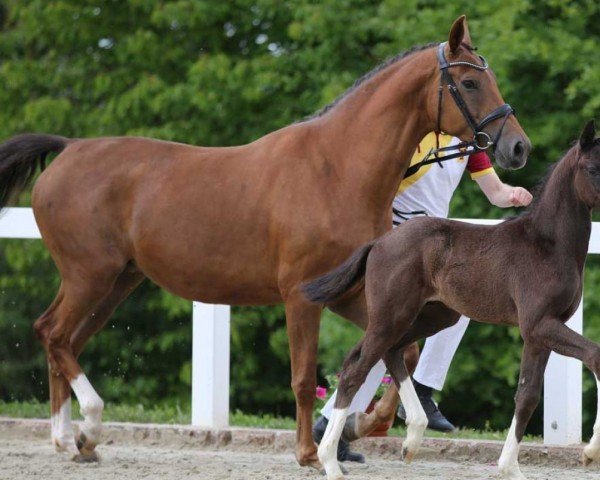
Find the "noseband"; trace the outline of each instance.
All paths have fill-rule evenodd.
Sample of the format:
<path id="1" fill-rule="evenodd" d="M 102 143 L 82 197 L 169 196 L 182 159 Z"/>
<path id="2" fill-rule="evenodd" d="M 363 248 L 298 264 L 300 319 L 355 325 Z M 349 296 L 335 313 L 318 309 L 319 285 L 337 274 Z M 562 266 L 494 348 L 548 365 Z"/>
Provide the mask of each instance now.
<path id="1" fill-rule="evenodd" d="M 481 65 L 465 61 L 448 62 L 443 51 L 448 42 L 443 42 L 438 47 L 437 56 L 441 73 L 440 80 L 438 102 L 438 113 L 436 133 L 441 133 L 442 102 L 445 85 L 464 118 L 473 132 L 473 139 L 469 141 L 462 141 L 456 145 L 431 149 L 420 162 L 409 167 L 405 174 L 405 178 L 413 174 L 424 165 L 432 163 L 440 163 L 444 161 L 464 156 L 465 150 L 470 147 L 482 151 L 498 144 L 505 125 L 510 115 L 515 113 L 514 109 L 508 104 L 504 104 L 492 111 L 477 124 L 474 119 L 449 71 L 450 67 L 467 66 L 481 71 L 488 70 L 488 63 L 483 56 L 478 55 L 482 62 Z M 494 140 L 482 129 L 490 123 L 501 118 L 504 120 Z M 454 152 L 440 157 L 439 153 Z"/>

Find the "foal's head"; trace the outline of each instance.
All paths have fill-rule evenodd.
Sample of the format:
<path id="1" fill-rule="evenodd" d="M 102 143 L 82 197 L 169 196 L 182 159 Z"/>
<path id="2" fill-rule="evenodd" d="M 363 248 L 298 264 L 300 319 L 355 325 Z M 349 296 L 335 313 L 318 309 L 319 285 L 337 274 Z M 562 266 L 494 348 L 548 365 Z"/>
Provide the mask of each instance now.
<path id="1" fill-rule="evenodd" d="M 575 188 L 580 199 L 591 208 L 596 208 L 600 206 L 600 138 L 595 138 L 596 131 L 595 127 L 594 120 L 590 120 L 585 126 L 578 142 L 574 149 L 574 153 L 577 157 L 575 180 Z"/>
<path id="2" fill-rule="evenodd" d="M 525 165 L 531 147 L 531 143 L 508 105 L 504 106 L 509 110 L 500 110 L 504 105 L 504 101 L 499 91 L 494 75 L 483 58 L 474 52 L 465 16 L 461 16 L 454 22 L 449 35 L 449 39 L 444 48 L 444 54 L 449 66 L 446 70 L 455 86 L 449 84 L 441 70 L 441 102 L 438 88 L 429 96 L 428 105 L 430 118 L 435 119 L 438 128 L 463 140 L 472 140 L 474 135 L 474 123 L 478 132 L 475 138 L 480 146 L 485 146 L 490 140 L 496 142 L 494 155 L 501 168 L 520 168 Z M 466 107 L 467 114 L 459 107 L 461 99 Z M 483 120 L 492 113 L 496 114 L 493 119 Z M 472 118 L 472 122 L 468 120 L 469 113 Z"/>

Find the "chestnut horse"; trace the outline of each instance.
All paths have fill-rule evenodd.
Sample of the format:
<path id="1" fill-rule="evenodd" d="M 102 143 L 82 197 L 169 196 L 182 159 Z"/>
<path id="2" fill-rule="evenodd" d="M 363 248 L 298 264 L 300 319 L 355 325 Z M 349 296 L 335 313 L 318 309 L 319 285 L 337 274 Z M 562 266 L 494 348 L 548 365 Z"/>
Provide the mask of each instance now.
<path id="1" fill-rule="evenodd" d="M 111 313 L 146 277 L 172 293 L 191 300 L 232 305 L 285 303 L 297 416 L 296 457 L 301 465 L 320 466 L 311 433 L 312 411 L 316 384 L 317 348 L 321 307 L 305 300 L 299 285 L 337 265 L 360 245 L 391 229 L 391 202 L 417 144 L 428 132 L 439 129 L 472 143 L 474 135 L 480 149 L 494 142 L 496 161 L 505 169 L 524 166 L 531 143 L 497 90 L 496 79 L 480 56 L 474 54 L 465 17 L 455 20 L 446 44 L 417 48 L 399 56 L 364 77 L 338 101 L 314 117 L 271 133 L 243 147 L 206 148 L 142 138 L 69 139 L 50 135 L 22 135 L 0 145 L 0 206 L 26 186 L 38 166 L 38 159 L 50 152 L 60 153 L 38 179 L 33 190 L 32 203 L 37 223 L 62 279 L 56 299 L 35 323 L 35 332 L 48 353 L 53 441 L 57 448 L 93 458 L 100 432 L 103 403 L 76 361 L 88 339 L 104 326 Z M 350 296 L 333 308 L 365 329 L 367 321 L 362 294 Z M 84 421 L 76 437 L 72 431 L 70 405 L 71 388 L 79 401 Z"/>
<path id="2" fill-rule="evenodd" d="M 524 480 L 518 464 L 519 445 L 531 416 L 539 401 L 545 368 L 551 351 L 581 360 L 600 379 L 600 345 L 586 339 L 565 325 L 577 308 L 582 295 L 583 271 L 591 230 L 591 211 L 600 206 L 600 139 L 595 139 L 595 128 L 592 120 L 585 127 L 579 141 L 555 166 L 538 198 L 527 213 L 495 226 L 480 226 L 445 219 L 423 218 L 412 219 L 381 238 L 364 245 L 337 269 L 308 283 L 304 288 L 310 300 L 327 305 L 363 280 L 370 321 L 365 336 L 347 356 L 341 376 L 334 411 L 318 451 L 329 480 L 344 478 L 336 461 L 337 444 L 345 422 L 347 409 L 358 389 L 375 363 L 382 357 L 395 382 L 407 412 L 407 439 L 402 447 L 408 462 L 419 448 L 428 421 L 404 365 L 402 354 L 406 346 L 456 323 L 461 314 L 488 323 L 519 326 L 524 343 L 514 417 L 498 465 L 504 479 Z M 583 453 L 584 464 L 600 458 L 600 417 L 596 418 L 593 437 Z M 419 311 L 427 304 L 446 312 L 437 321 L 418 318 Z"/>

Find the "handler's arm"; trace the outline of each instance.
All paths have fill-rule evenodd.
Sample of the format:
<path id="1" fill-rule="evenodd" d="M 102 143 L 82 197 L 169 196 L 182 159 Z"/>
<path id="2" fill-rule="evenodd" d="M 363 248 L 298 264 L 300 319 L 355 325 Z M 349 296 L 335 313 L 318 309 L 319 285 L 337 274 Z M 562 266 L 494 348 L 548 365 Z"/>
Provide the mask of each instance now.
<path id="1" fill-rule="evenodd" d="M 532 199 L 532 195 L 525 189 L 521 187 L 513 187 L 502 182 L 495 171 L 491 170 L 483 175 L 479 176 L 475 180 L 485 195 L 492 204 L 502 208 L 513 207 L 511 206 L 519 207 L 529 205 Z"/>

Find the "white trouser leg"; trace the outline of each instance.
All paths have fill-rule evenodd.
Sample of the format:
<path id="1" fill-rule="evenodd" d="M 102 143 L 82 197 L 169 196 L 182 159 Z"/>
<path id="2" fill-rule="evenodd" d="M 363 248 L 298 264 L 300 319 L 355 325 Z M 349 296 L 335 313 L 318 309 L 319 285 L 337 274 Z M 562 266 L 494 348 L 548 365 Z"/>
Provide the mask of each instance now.
<path id="1" fill-rule="evenodd" d="M 357 392 L 352 401 L 348 409 L 347 414 L 348 416 L 357 412 L 365 412 L 365 411 L 372 400 L 386 372 L 386 368 L 384 362 L 381 360 L 376 363 L 367 376 L 364 383 Z M 330 419 L 332 415 L 337 394 L 337 389 L 322 409 L 321 413 L 325 418 Z"/>
<path id="2" fill-rule="evenodd" d="M 598 460 L 600 457 L 600 380 L 596 376 L 597 394 L 597 407 L 596 418 L 595 423 L 593 429 L 593 435 L 588 445 L 584 449 L 583 456 L 583 460 L 584 464 L 588 464 L 592 461 Z"/>
<path id="3" fill-rule="evenodd" d="M 84 421 L 81 427 L 81 431 L 89 442 L 96 444 L 100 441 L 100 436 L 102 427 L 101 420 L 104 404 L 102 400 L 96 392 L 88 380 L 85 374 L 81 373 L 71 382 L 71 386 L 77 398 L 80 405 L 80 411 L 84 418 Z"/>
<path id="4" fill-rule="evenodd" d="M 458 322 L 454 325 L 441 331 L 430 337 L 426 341 L 418 362 L 413 378 L 421 384 L 432 388 L 436 390 L 442 390 L 451 362 L 469 324 L 469 319 L 462 315 Z"/>
<path id="5" fill-rule="evenodd" d="M 502 478 L 506 480 L 526 480 L 520 470 L 518 462 L 518 457 L 520 445 L 516 437 L 516 418 L 514 416 L 498 463 L 498 467 Z"/>

